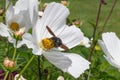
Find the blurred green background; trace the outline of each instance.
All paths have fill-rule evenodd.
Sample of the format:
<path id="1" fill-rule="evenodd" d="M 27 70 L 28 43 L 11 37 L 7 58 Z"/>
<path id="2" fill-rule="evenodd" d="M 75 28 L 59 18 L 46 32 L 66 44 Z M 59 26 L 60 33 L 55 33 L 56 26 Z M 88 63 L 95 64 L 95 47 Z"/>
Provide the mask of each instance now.
<path id="1" fill-rule="evenodd" d="M 92 37 L 93 29 L 92 25 L 89 23 L 95 24 L 96 19 L 99 5 L 99 0 L 69 0 L 70 2 L 69 8 L 70 12 L 69 18 L 72 20 L 73 19 L 78 19 L 82 22 L 82 26 L 80 26 L 80 27 L 84 33 L 84 34 L 90 38 Z M 96 51 L 94 55 L 93 55 L 91 68 L 91 73 L 90 80 L 119 80 L 120 78 L 120 74 L 117 69 L 111 66 L 110 65 L 104 58 L 103 56 L 103 52 L 101 51 Z M 113 12 L 106 26 L 105 32 L 109 31 L 110 32 L 116 32 L 116 34 L 120 37 L 120 17 L 119 18 L 120 10 L 120 0 L 118 0 Z M 38 80 L 38 76 L 37 65 L 37 56 L 36 59 L 32 62 L 30 66 L 26 71 L 24 74 L 27 79 L 28 77 L 28 80 Z M 107 4 L 108 5 L 103 5 L 102 8 L 99 25 L 99 28 L 102 27 L 105 20 L 113 4 L 114 0 L 105 0 Z M 24 64 L 30 59 L 31 55 L 31 50 L 27 50 L 27 48 L 23 46 L 22 48 L 18 49 L 19 56 L 23 58 L 20 58 L 19 63 L 24 62 L 23 64 Z M 89 54 L 89 49 L 83 48 L 85 47 L 78 46 L 74 48 L 68 51 L 68 52 L 72 52 L 80 54 L 82 56 L 87 59 L 87 58 Z M 8 54 L 7 52 L 8 50 L 6 43 L 3 42 L 7 39 L 1 38 L 0 39 L 0 62 L 2 62 L 6 54 Z M 67 73 L 65 76 L 65 80 L 81 80 L 79 79 L 75 79 L 70 76 Z M 49 2 L 56 1 L 54 2 L 59 2 L 62 0 L 42 0 L 42 4 Z M 52 76 L 53 76 L 51 80 L 56 80 L 56 79 L 58 76 L 59 71 L 52 74 Z M 5 3 L 5 0 L 0 0 L 0 8 L 4 7 Z M 47 62 L 46 68 L 48 68 L 48 66 L 50 66 L 49 68 L 54 67 Z M 13 50 L 12 44 L 9 44 L 9 50 Z M 0 21 L 2 21 L 2 18 L 0 18 Z M 11 51 L 8 53 L 13 52 Z M 55 70 L 57 70 L 56 67 Z M 84 80 L 84 79 L 85 78 L 81 79 Z M 7 53 L 5 54 L 2 53 Z M 21 68 L 22 69 L 23 65 Z"/>

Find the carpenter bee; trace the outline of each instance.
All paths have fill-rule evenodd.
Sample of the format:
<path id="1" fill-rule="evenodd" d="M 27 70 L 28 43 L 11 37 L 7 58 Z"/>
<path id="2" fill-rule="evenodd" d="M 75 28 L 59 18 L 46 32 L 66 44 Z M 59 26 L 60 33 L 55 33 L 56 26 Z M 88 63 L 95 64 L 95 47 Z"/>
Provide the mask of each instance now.
<path id="1" fill-rule="evenodd" d="M 64 49 L 64 50 L 68 50 L 68 47 L 63 44 L 61 39 L 57 37 L 56 36 L 51 29 L 47 26 L 46 27 L 48 31 L 53 37 L 49 38 L 53 41 L 54 47 L 60 47 Z"/>

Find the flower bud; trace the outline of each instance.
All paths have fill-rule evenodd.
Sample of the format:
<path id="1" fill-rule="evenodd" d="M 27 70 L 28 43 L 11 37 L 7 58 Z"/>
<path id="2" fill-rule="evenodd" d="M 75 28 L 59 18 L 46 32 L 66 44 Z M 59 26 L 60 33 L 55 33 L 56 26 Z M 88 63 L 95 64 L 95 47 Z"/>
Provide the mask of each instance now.
<path id="1" fill-rule="evenodd" d="M 21 29 L 20 30 L 15 32 L 14 34 L 17 36 L 22 36 L 24 34 L 25 30 L 25 28 Z"/>
<path id="2" fill-rule="evenodd" d="M 80 25 L 80 21 L 78 20 L 77 20 L 73 23 L 76 25 Z"/>
<path id="3" fill-rule="evenodd" d="M 23 33 L 24 35 L 25 29 L 26 28 L 23 28 L 18 31 L 15 31 L 14 33 L 14 37 L 19 40 L 23 39 L 22 38 Z"/>
<path id="4" fill-rule="evenodd" d="M 60 76 L 56 79 L 59 80 L 64 80 L 64 77 L 62 76 Z"/>
<path id="5" fill-rule="evenodd" d="M 43 8 L 42 6 L 42 11 L 44 11 L 46 7 L 47 7 L 49 3 L 44 3 Z"/>
<path id="6" fill-rule="evenodd" d="M 69 4 L 70 3 L 66 0 L 62 0 L 61 3 L 62 4 L 65 6 L 68 6 Z"/>
<path id="7" fill-rule="evenodd" d="M 82 22 L 80 20 L 76 20 L 72 23 L 78 27 L 82 26 Z"/>
<path id="8" fill-rule="evenodd" d="M 3 63 L 6 68 L 13 68 L 15 66 L 15 62 L 11 60 L 8 59 L 10 58 L 5 58 Z"/>

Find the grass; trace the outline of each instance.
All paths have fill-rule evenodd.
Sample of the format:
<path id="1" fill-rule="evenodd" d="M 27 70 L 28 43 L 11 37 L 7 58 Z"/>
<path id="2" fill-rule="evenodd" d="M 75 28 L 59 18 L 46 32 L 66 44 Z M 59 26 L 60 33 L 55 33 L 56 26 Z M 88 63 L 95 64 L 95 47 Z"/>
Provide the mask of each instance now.
<path id="1" fill-rule="evenodd" d="M 69 7 L 70 13 L 69 18 L 72 19 L 78 19 L 84 24 L 80 27 L 87 37 L 92 37 L 93 29 L 92 25 L 88 22 L 95 24 L 99 4 L 99 0 L 70 0 L 70 4 Z M 119 80 L 120 78 L 118 70 L 108 64 L 108 63 L 103 57 L 103 52 L 99 51 L 96 51 L 96 54 L 92 55 L 94 56 L 92 60 L 93 60 L 92 65 L 93 70 L 91 72 L 91 76 L 90 80 Z M 119 23 L 120 19 L 119 15 L 120 13 L 120 4 L 119 6 L 120 1 L 118 1 L 116 6 L 110 19 L 106 26 L 106 28 L 105 32 L 110 31 L 116 32 L 119 37 L 120 37 L 120 29 L 119 31 L 120 21 Z M 31 63 L 29 68 L 28 68 L 24 74 L 24 77 L 28 78 L 26 79 L 29 80 L 38 80 L 38 76 L 37 65 L 37 56 L 32 63 Z M 32 54 L 31 55 L 31 50 L 27 50 L 27 49 L 24 45 L 22 48 L 18 49 L 18 52 L 20 57 L 18 61 L 18 63 L 20 63 L 25 64 L 30 58 Z M 99 27 L 102 27 L 103 23 L 104 23 L 105 19 L 108 14 L 110 10 L 114 0 L 105 0 L 107 3 L 107 5 L 103 5 L 102 7 L 102 11 L 100 19 Z M 86 58 L 86 60 L 89 54 L 89 50 L 83 47 L 78 46 L 74 48 L 68 51 L 68 52 L 72 52 L 77 53 Z M 0 62 L 2 62 L 7 53 L 7 48 L 6 43 L 2 43 L 6 40 L 3 38 L 1 38 L 0 41 Z M 52 75 L 52 80 L 56 80 L 56 79 L 59 75 L 60 71 L 54 67 L 50 63 L 46 61 L 47 64 L 43 66 L 45 66 L 45 68 L 54 68 L 55 70 L 53 74 Z M 78 80 L 80 79 L 75 79 L 70 76 L 67 74 L 65 74 L 65 79 L 68 80 Z M 43 0 L 43 4 L 45 2 L 49 2 L 53 1 L 60 2 L 60 0 Z M 4 7 L 4 1 L 6 0 L 0 0 L 0 7 Z M 13 48 L 11 44 L 10 45 L 9 49 L 12 50 Z M 22 67 L 24 66 L 20 66 L 20 69 L 24 68 Z M 45 77 L 46 73 L 45 72 L 43 77 Z M 8 52 L 11 53 L 12 53 L 12 51 Z M 59 71 L 56 71 L 57 70 Z"/>

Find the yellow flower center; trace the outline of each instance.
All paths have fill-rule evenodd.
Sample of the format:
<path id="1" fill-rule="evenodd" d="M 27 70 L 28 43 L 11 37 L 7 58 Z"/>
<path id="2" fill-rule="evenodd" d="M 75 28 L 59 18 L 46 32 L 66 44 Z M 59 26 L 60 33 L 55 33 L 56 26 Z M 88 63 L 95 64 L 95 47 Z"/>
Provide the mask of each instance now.
<path id="1" fill-rule="evenodd" d="M 49 50 L 54 47 L 53 39 L 52 41 L 50 38 L 47 38 L 43 39 L 40 43 L 40 47 L 44 50 Z"/>
<path id="2" fill-rule="evenodd" d="M 13 22 L 12 24 L 11 22 L 10 28 L 14 31 L 18 31 L 19 29 L 19 24 L 15 22 Z"/>

